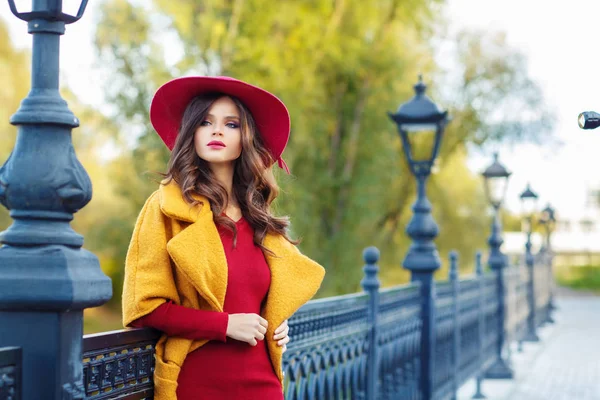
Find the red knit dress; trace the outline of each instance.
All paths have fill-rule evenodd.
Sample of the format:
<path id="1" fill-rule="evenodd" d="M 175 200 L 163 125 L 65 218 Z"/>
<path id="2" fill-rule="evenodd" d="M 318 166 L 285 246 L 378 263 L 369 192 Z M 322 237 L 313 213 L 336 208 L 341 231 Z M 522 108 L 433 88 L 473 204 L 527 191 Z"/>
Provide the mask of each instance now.
<path id="1" fill-rule="evenodd" d="M 229 314 L 242 313 L 260 314 L 262 302 L 266 297 L 270 284 L 270 271 L 261 249 L 253 244 L 253 230 L 250 224 L 243 218 L 236 222 L 237 232 L 237 246 L 233 249 L 233 234 L 224 228 L 218 227 L 228 264 L 228 282 L 223 313 L 197 310 L 169 303 L 163 304 L 151 313 L 137 320 L 133 325 L 137 327 L 150 327 L 160 330 L 170 336 L 176 336 L 192 339 L 211 339 L 208 343 L 187 355 L 178 377 L 177 400 L 224 400 L 229 399 L 252 400 L 283 400 L 282 388 L 270 361 L 265 341 L 261 341 L 255 346 L 226 337 L 226 331 Z"/>

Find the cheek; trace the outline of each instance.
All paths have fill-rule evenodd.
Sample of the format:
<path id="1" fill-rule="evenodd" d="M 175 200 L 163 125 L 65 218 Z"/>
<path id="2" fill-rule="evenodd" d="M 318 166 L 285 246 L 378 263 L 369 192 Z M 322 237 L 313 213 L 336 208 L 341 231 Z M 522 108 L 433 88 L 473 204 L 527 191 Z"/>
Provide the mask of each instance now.
<path id="1" fill-rule="evenodd" d="M 195 150 L 198 155 L 200 155 L 201 151 L 202 151 L 203 147 L 201 143 L 203 142 L 202 137 L 202 133 L 201 128 L 198 128 L 194 134 L 194 139 L 193 141 Z"/>
<path id="2" fill-rule="evenodd" d="M 242 152 L 242 139 L 241 134 L 238 133 L 236 136 L 234 143 L 236 158 L 240 156 Z"/>

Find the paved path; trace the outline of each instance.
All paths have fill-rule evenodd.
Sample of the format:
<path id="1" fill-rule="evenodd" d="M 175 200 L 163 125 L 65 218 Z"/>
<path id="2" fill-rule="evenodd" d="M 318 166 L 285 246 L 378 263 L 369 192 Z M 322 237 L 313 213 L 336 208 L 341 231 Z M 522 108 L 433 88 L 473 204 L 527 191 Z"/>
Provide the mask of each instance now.
<path id="1" fill-rule="evenodd" d="M 516 378 L 512 381 L 483 381 L 483 392 L 489 400 L 600 400 L 600 296 L 577 293 L 560 288 L 557 299 L 558 309 L 554 316 L 556 323 L 539 329 L 540 343 L 530 344 L 525 342 L 522 353 L 516 352 L 516 346 L 512 346 L 512 360 Z M 471 381 L 464 385 L 459 392 L 458 399 L 463 400 L 470 399 L 474 392 L 475 384 Z"/>

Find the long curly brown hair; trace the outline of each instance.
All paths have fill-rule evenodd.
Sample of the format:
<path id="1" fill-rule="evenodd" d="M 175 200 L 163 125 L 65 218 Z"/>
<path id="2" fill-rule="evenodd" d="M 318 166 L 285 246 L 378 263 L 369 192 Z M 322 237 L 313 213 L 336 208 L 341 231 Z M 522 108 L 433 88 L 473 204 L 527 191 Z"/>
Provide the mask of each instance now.
<path id="1" fill-rule="evenodd" d="M 209 200 L 215 224 L 222 226 L 234 233 L 234 245 L 238 236 L 235 222 L 223 215 L 228 201 L 227 191 L 213 175 L 208 163 L 197 155 L 194 144 L 194 135 L 197 129 L 205 119 L 213 103 L 221 97 L 229 97 L 236 105 L 240 114 L 240 123 L 242 146 L 241 156 L 235 161 L 232 192 L 240 207 L 243 216 L 254 229 L 254 243 L 263 250 L 269 252 L 262 244 L 267 233 L 279 233 L 294 245 L 299 242 L 288 237 L 289 217 L 275 217 L 271 212 L 270 205 L 280 192 L 272 172 L 273 158 L 264 145 L 252 115 L 244 104 L 237 98 L 221 93 L 209 93 L 192 98 L 183 115 L 178 135 L 169 160 L 167 173 L 163 174 L 165 184 L 173 180 L 180 186 L 184 198 L 192 207 L 200 202 L 193 195 L 202 195 Z"/>

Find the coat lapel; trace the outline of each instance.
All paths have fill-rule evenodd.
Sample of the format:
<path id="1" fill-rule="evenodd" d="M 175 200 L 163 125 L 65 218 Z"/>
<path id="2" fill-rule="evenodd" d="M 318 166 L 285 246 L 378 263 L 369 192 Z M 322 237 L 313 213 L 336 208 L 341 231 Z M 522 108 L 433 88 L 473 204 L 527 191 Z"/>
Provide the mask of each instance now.
<path id="1" fill-rule="evenodd" d="M 228 276 L 227 262 L 220 237 L 213 220 L 213 215 L 207 200 L 202 197 L 196 198 L 202 203 L 192 207 L 182 198 L 181 189 L 172 181 L 166 185 L 161 185 L 161 209 L 167 216 L 191 224 L 172 237 L 167 244 L 167 250 L 180 272 L 185 275 L 199 293 L 215 311 L 223 312 Z"/>
<path id="2" fill-rule="evenodd" d="M 266 235 L 264 243 L 265 247 L 273 251 L 275 255 L 264 254 L 271 271 L 271 283 L 264 309 L 264 317 L 269 323 L 267 333 L 267 345 L 275 372 L 280 380 L 283 381 L 282 368 L 282 348 L 272 339 L 275 329 L 285 320 L 291 317 L 298 309 L 315 295 L 321 284 L 325 273 L 324 268 L 309 258 L 301 254 L 297 248 L 280 235 Z"/>
<path id="3" fill-rule="evenodd" d="M 274 253 L 273 255 L 266 253 L 265 257 L 271 271 L 271 283 L 265 306 L 266 319 L 278 325 L 290 317 L 304 304 L 313 297 L 319 288 L 325 273 L 324 268 L 314 261 L 299 252 L 297 248 L 282 236 L 269 234 L 265 238 L 264 245 Z"/>

